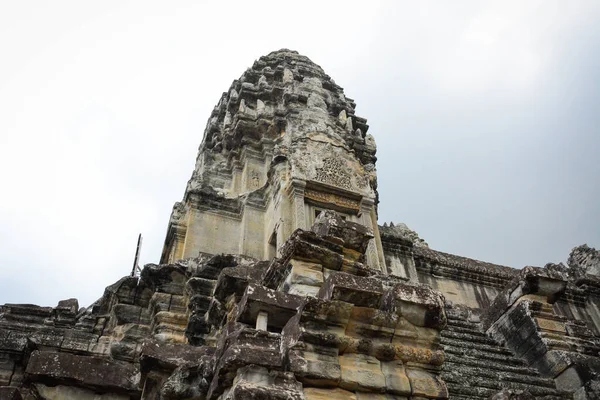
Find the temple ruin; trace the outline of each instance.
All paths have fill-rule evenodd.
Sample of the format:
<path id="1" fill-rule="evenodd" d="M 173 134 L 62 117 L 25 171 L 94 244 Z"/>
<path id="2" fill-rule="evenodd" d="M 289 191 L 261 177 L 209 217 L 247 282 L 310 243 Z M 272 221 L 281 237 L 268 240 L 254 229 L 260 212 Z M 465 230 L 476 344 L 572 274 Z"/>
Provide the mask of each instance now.
<path id="1" fill-rule="evenodd" d="M 16 303 L 0 306 L 0 399 L 168 400 L 181 399 L 355 400 L 460 399 L 600 399 L 600 252 L 585 245 L 573 249 L 567 263 L 516 269 L 436 251 L 404 224 L 378 224 L 376 145 L 365 119 L 356 115 L 356 104 L 318 65 L 296 52 L 283 49 L 260 58 L 223 94 L 209 118 L 194 169 L 181 202 L 173 207 L 159 264 L 146 265 L 139 276 L 127 276 L 107 287 L 100 299 L 85 309 L 74 299 L 62 300 L 55 308 Z"/>

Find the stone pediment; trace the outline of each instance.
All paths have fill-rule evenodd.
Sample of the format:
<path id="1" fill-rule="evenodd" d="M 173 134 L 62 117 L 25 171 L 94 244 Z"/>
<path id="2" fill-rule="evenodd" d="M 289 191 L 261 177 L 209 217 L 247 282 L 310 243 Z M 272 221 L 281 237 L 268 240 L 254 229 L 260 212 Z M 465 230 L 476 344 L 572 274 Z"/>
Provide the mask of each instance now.
<path id="1" fill-rule="evenodd" d="M 375 198 L 375 193 L 370 184 L 375 172 L 368 172 L 365 168 L 356 158 L 353 152 L 345 146 L 336 145 L 334 141 L 324 140 L 325 136 L 318 136 L 314 138 L 307 138 L 296 141 L 296 145 L 292 149 L 289 159 L 292 166 L 292 176 L 296 179 L 315 182 L 371 198 Z"/>

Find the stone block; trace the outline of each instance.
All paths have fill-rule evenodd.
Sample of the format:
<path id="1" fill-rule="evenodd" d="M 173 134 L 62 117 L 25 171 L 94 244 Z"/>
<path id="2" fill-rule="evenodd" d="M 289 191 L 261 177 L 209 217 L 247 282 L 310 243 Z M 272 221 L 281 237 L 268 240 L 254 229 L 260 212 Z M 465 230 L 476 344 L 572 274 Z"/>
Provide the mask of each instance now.
<path id="1" fill-rule="evenodd" d="M 16 354 L 20 354 L 24 351 L 27 346 L 27 338 L 25 335 L 18 332 L 7 332 L 7 334 L 0 337 L 0 349 L 3 353 Z"/>
<path id="2" fill-rule="evenodd" d="M 59 347 L 63 340 L 66 330 L 63 328 L 48 328 L 44 327 L 34 332 L 29 336 L 29 340 L 34 343 L 38 346 Z"/>
<path id="3" fill-rule="evenodd" d="M 0 399 L 3 400 L 22 400 L 22 397 L 18 388 L 14 387 L 4 387 L 0 386 Z M 1 383 L 0 383 L 1 386 L 3 384 Z"/>
<path id="4" fill-rule="evenodd" d="M 185 268 L 176 264 L 174 265 L 158 265 L 150 264 L 145 266 L 141 273 L 141 277 L 146 284 L 155 291 L 171 294 L 182 295 L 184 290 L 184 286 L 187 279 Z"/>
<path id="5" fill-rule="evenodd" d="M 347 302 L 362 307 L 379 308 L 384 292 L 383 284 L 380 280 L 348 274 L 343 272 L 332 272 L 324 283 L 319 293 L 320 298 L 328 300 L 337 300 Z"/>
<path id="6" fill-rule="evenodd" d="M 256 276 L 260 271 L 255 271 L 251 267 L 240 265 L 241 266 L 223 268 L 217 280 L 214 292 L 214 297 L 224 303 L 229 296 L 234 295 L 238 300 L 243 295 L 249 282 L 255 280 Z"/>
<path id="7" fill-rule="evenodd" d="M 291 294 L 303 296 L 316 296 L 324 280 L 322 272 L 323 268 L 320 264 L 297 260 L 292 259 L 289 264 L 291 268 L 282 286 L 283 291 Z"/>
<path id="8" fill-rule="evenodd" d="M 314 346 L 306 345 L 310 348 L 306 350 L 298 349 L 290 349 L 288 355 L 290 370 L 295 373 L 299 380 L 305 384 L 312 386 L 325 387 L 337 387 L 341 379 L 341 368 L 338 360 L 337 349 L 326 348 L 321 346 Z"/>
<path id="9" fill-rule="evenodd" d="M 290 260 L 293 259 L 301 260 L 320 264 L 325 268 L 333 270 L 340 270 L 344 259 L 343 254 L 343 246 L 328 242 L 314 233 L 300 230 L 296 230 L 284 246 L 282 250 L 282 258 Z"/>
<path id="10" fill-rule="evenodd" d="M 60 384 L 64 382 L 75 383 L 87 387 L 95 388 L 101 391 L 113 391 L 117 393 L 127 393 L 138 394 L 139 372 L 134 364 L 114 361 L 110 359 L 64 353 L 34 351 L 31 355 L 26 371 L 32 381 L 54 384 Z"/>
<path id="11" fill-rule="evenodd" d="M 153 320 L 154 331 L 160 331 L 161 327 L 165 327 L 173 329 L 179 331 L 184 330 L 187 325 L 188 320 L 185 314 L 176 313 L 163 311 L 158 313 L 154 315 Z"/>
<path id="12" fill-rule="evenodd" d="M 203 314 L 207 312 L 210 307 L 211 301 L 214 299 L 210 296 L 208 296 L 199 294 L 195 294 L 189 298 L 187 306 L 191 313 L 196 314 Z"/>
<path id="13" fill-rule="evenodd" d="M 254 284 L 249 284 L 238 306 L 238 320 L 247 324 L 254 325 L 259 312 L 268 312 L 268 325 L 282 330 L 285 325 L 298 311 L 303 303 L 303 298 L 270 289 Z"/>
<path id="14" fill-rule="evenodd" d="M 448 399 L 448 391 L 444 382 L 437 376 L 429 372 L 417 369 L 406 368 L 406 373 L 410 381 L 413 397 L 421 396 L 424 397 L 431 398 Z"/>
<path id="15" fill-rule="evenodd" d="M 157 367 L 168 370 L 172 370 L 180 366 L 194 365 L 200 362 L 202 357 L 209 356 L 213 354 L 215 350 L 213 347 L 202 346 L 198 347 L 185 344 L 180 344 L 164 343 L 154 340 L 147 340 L 142 346 L 140 361 L 142 372 L 147 371 L 153 368 Z"/>
<path id="16" fill-rule="evenodd" d="M 306 296 L 317 297 L 319 292 L 320 286 L 313 286 L 301 284 L 291 284 L 287 290 L 287 293 L 294 295 L 305 297 Z"/>
<path id="17" fill-rule="evenodd" d="M 386 381 L 381 369 L 381 362 L 374 357 L 362 354 L 344 354 L 339 357 L 341 369 L 341 378 L 340 387 L 348 390 L 357 391 L 355 390 L 365 391 L 384 392 L 386 385 Z"/>
<path id="18" fill-rule="evenodd" d="M 22 387 L 22 386 L 26 380 L 26 378 L 24 372 L 24 367 L 21 365 L 16 365 L 12 375 L 10 379 L 10 385 L 13 386 L 18 387 Z M 22 393 L 23 397 L 26 397 L 23 392 Z"/>
<path id="19" fill-rule="evenodd" d="M 134 362 L 137 358 L 139 356 L 140 346 L 139 344 L 133 341 L 129 340 L 121 340 L 117 341 L 113 341 L 110 345 L 110 354 L 113 359 Z"/>
<path id="20" fill-rule="evenodd" d="M 207 279 L 198 277 L 192 277 L 186 282 L 185 287 L 185 292 L 188 297 L 192 297 L 193 295 L 200 294 L 206 296 L 212 296 L 216 281 L 211 279 Z"/>
<path id="21" fill-rule="evenodd" d="M 304 396 L 306 400 L 357 400 L 356 396 L 353 392 L 345 390 L 339 388 L 331 389 L 322 389 L 309 387 L 304 389 Z"/>
<path id="22" fill-rule="evenodd" d="M 584 386 L 580 388 L 573 393 L 573 400 L 595 400 L 600 398 L 600 380 L 592 380 L 587 382 Z"/>
<path id="23" fill-rule="evenodd" d="M 291 284 L 302 284 L 320 287 L 323 282 L 323 274 L 321 264 L 292 259 L 290 261 L 291 269 L 286 281 Z"/>
<path id="24" fill-rule="evenodd" d="M 15 365 L 15 361 L 8 359 L 0 359 L 0 386 L 9 386 Z"/>
<path id="25" fill-rule="evenodd" d="M 166 311 L 162 311 L 157 313 L 152 320 L 152 331 L 155 339 L 165 342 L 180 343 L 185 343 L 185 332 L 188 325 L 188 319 L 187 315 L 183 314 L 174 313 Z"/>
<path id="26" fill-rule="evenodd" d="M 561 334 L 566 334 L 566 328 L 564 323 L 559 321 L 536 317 L 534 319 L 538 327 L 544 330 L 554 332 Z"/>
<path id="27" fill-rule="evenodd" d="M 89 349 L 90 352 L 97 356 L 108 355 L 110 354 L 110 347 L 112 339 L 110 336 L 103 336 L 99 338 L 97 343 L 91 343 Z"/>
<path id="28" fill-rule="evenodd" d="M 87 351 L 92 343 L 96 342 L 98 340 L 98 336 L 87 332 L 83 332 L 74 330 L 66 330 L 65 333 L 64 338 L 62 342 L 60 342 L 60 348 L 65 350 L 72 351 Z"/>
<path id="29" fill-rule="evenodd" d="M 388 344 L 391 342 L 398 320 L 397 314 L 384 311 L 372 308 L 354 306 L 352 310 L 351 316 L 347 326 L 345 334 L 350 337 L 357 338 L 364 338 L 373 341 L 374 345 L 386 343 Z"/>
<path id="30" fill-rule="evenodd" d="M 395 328 L 394 335 L 392 341 L 393 344 L 400 344 L 405 346 L 420 347 L 435 350 L 439 348 L 440 335 L 440 331 L 436 329 L 419 326 L 415 326 L 403 317 L 400 317 L 398 323 Z"/>
<path id="31" fill-rule="evenodd" d="M 119 303 L 128 304 L 133 304 L 138 297 L 140 289 L 138 285 L 138 278 L 128 276 L 120 279 L 120 280 L 106 288 L 101 302 L 94 307 L 94 311 L 100 313 L 106 313 L 110 312 L 110 306 L 115 303 L 111 303 L 115 300 Z M 147 265 L 142 272 L 146 270 Z"/>
<path id="32" fill-rule="evenodd" d="M 552 269 L 533 267 L 528 266 L 519 271 L 519 275 L 512 280 L 496 297 L 490 306 L 484 312 L 482 316 L 483 327 L 487 329 L 503 315 L 518 300 L 522 297 L 528 295 L 532 297 L 537 297 L 540 301 L 545 302 L 553 303 L 561 293 L 563 293 L 567 285 L 568 277 L 564 271 Z"/>
<path id="33" fill-rule="evenodd" d="M 384 394 L 373 393 L 363 392 L 356 392 L 356 394 L 357 400 L 408 400 L 409 398 L 404 396 L 400 396 L 394 395 L 388 393 Z M 417 400 L 419 399 L 411 398 Z"/>
<path id="34" fill-rule="evenodd" d="M 220 326 L 222 321 L 225 316 L 225 309 L 222 303 L 217 300 L 213 298 L 210 303 L 206 316 L 207 316 L 207 321 L 213 325 Z"/>
<path id="35" fill-rule="evenodd" d="M 186 300 L 184 296 L 182 295 L 172 295 L 171 297 L 171 301 L 169 305 L 169 310 L 170 312 L 181 313 L 186 313 L 187 311 L 186 304 Z"/>
<path id="36" fill-rule="evenodd" d="M 249 366 L 238 369 L 231 388 L 227 396 L 228 399 L 237 400 L 250 400 L 254 399 L 275 400 L 304 400 L 302 386 L 302 384 L 295 379 L 294 375 L 288 372 L 270 371 L 265 368 L 253 366 Z"/>
<path id="37" fill-rule="evenodd" d="M 317 217 L 311 230 L 321 236 L 325 237 L 330 236 L 342 239 L 344 246 L 360 253 L 364 254 L 367 248 L 370 239 L 374 237 L 372 230 L 363 225 L 345 220 L 338 214 L 334 211 L 326 210 Z"/>
<path id="38" fill-rule="evenodd" d="M 150 300 L 151 309 L 153 314 L 159 312 L 164 311 L 168 311 L 171 299 L 171 294 L 158 292 L 154 292 Z"/>
<path id="39" fill-rule="evenodd" d="M 125 324 L 130 323 L 139 323 L 142 309 L 138 306 L 126 304 L 117 304 L 112 308 L 111 313 L 111 322 L 112 326 Z"/>
<path id="40" fill-rule="evenodd" d="M 362 254 L 361 252 L 348 248 L 344 248 L 343 253 L 345 259 L 351 262 L 364 262 L 365 257 L 363 252 Z"/>
<path id="41" fill-rule="evenodd" d="M 63 400 L 67 399 L 88 400 L 129 400 L 130 396 L 122 394 L 108 393 L 104 394 L 81 388 L 63 385 L 49 386 L 37 383 L 35 387 L 38 393 L 46 400 Z"/>
<path id="42" fill-rule="evenodd" d="M 384 375 L 386 384 L 386 392 L 398 395 L 408 395 L 412 394 L 410 381 L 406 373 L 405 368 L 402 362 L 398 360 L 383 362 L 381 364 L 382 371 Z"/>
<path id="43" fill-rule="evenodd" d="M 63 309 L 71 313 L 72 314 L 76 314 L 79 310 L 79 305 L 78 300 L 74 298 L 70 298 L 70 299 L 61 300 L 59 301 L 57 307 L 54 309 Z"/>
<path id="44" fill-rule="evenodd" d="M 219 343 L 219 347 L 222 345 L 227 346 L 223 351 L 219 364 L 219 368 L 232 365 L 249 364 L 253 364 L 269 368 L 280 367 L 282 360 L 279 352 L 281 343 L 280 335 L 278 334 L 242 327 L 227 336 L 227 341 Z"/>
<path id="45" fill-rule="evenodd" d="M 503 389 L 489 397 L 489 400 L 535 400 L 535 398 L 532 394 L 527 391 L 516 389 Z"/>
<path id="46" fill-rule="evenodd" d="M 393 289 L 387 292 L 383 300 L 383 308 L 389 311 L 396 312 L 414 325 L 434 328 L 440 330 L 444 328 L 446 324 L 446 317 L 444 309 L 444 303 L 442 295 L 428 286 L 399 283 Z"/>
<path id="47" fill-rule="evenodd" d="M 321 321 L 326 323 L 331 326 L 339 326 L 345 328 L 348 323 L 352 312 L 353 306 L 349 303 L 338 301 L 327 301 L 315 298 L 307 298 L 305 303 L 301 311 L 302 317 L 300 322 L 309 321 Z"/>

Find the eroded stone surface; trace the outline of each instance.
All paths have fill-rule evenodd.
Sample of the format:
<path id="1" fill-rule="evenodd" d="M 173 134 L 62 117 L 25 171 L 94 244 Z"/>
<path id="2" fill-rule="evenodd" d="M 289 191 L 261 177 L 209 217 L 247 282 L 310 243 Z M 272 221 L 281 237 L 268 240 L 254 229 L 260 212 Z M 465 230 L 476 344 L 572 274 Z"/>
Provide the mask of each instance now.
<path id="1" fill-rule="evenodd" d="M 174 400 L 179 399 L 367 400 L 480 399 L 597 399 L 600 393 L 600 287 L 598 251 L 585 245 L 573 249 L 567 266 L 555 264 L 518 270 L 433 250 L 405 224 L 377 225 L 376 147 L 365 120 L 355 115 L 355 104 L 323 70 L 304 56 L 284 49 L 260 58 L 223 95 L 209 118 L 195 167 L 182 201 L 174 206 L 160 263 L 147 265 L 139 277 L 125 277 L 107 288 L 99 301 L 81 310 L 76 299 L 62 300 L 55 308 L 13 303 L 0 306 L 0 399 Z"/>

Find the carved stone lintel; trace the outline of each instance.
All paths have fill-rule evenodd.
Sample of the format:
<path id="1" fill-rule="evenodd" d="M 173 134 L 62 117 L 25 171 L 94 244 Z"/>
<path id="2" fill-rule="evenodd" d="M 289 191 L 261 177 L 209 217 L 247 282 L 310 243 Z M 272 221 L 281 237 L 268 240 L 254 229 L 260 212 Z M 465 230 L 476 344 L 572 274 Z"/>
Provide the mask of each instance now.
<path id="1" fill-rule="evenodd" d="M 358 213 L 360 209 L 360 201 L 332 193 L 328 193 L 323 191 L 319 191 L 312 189 L 306 189 L 304 195 L 307 200 L 311 200 L 315 202 L 327 205 L 332 205 L 345 211 L 347 210 L 351 213 Z"/>

